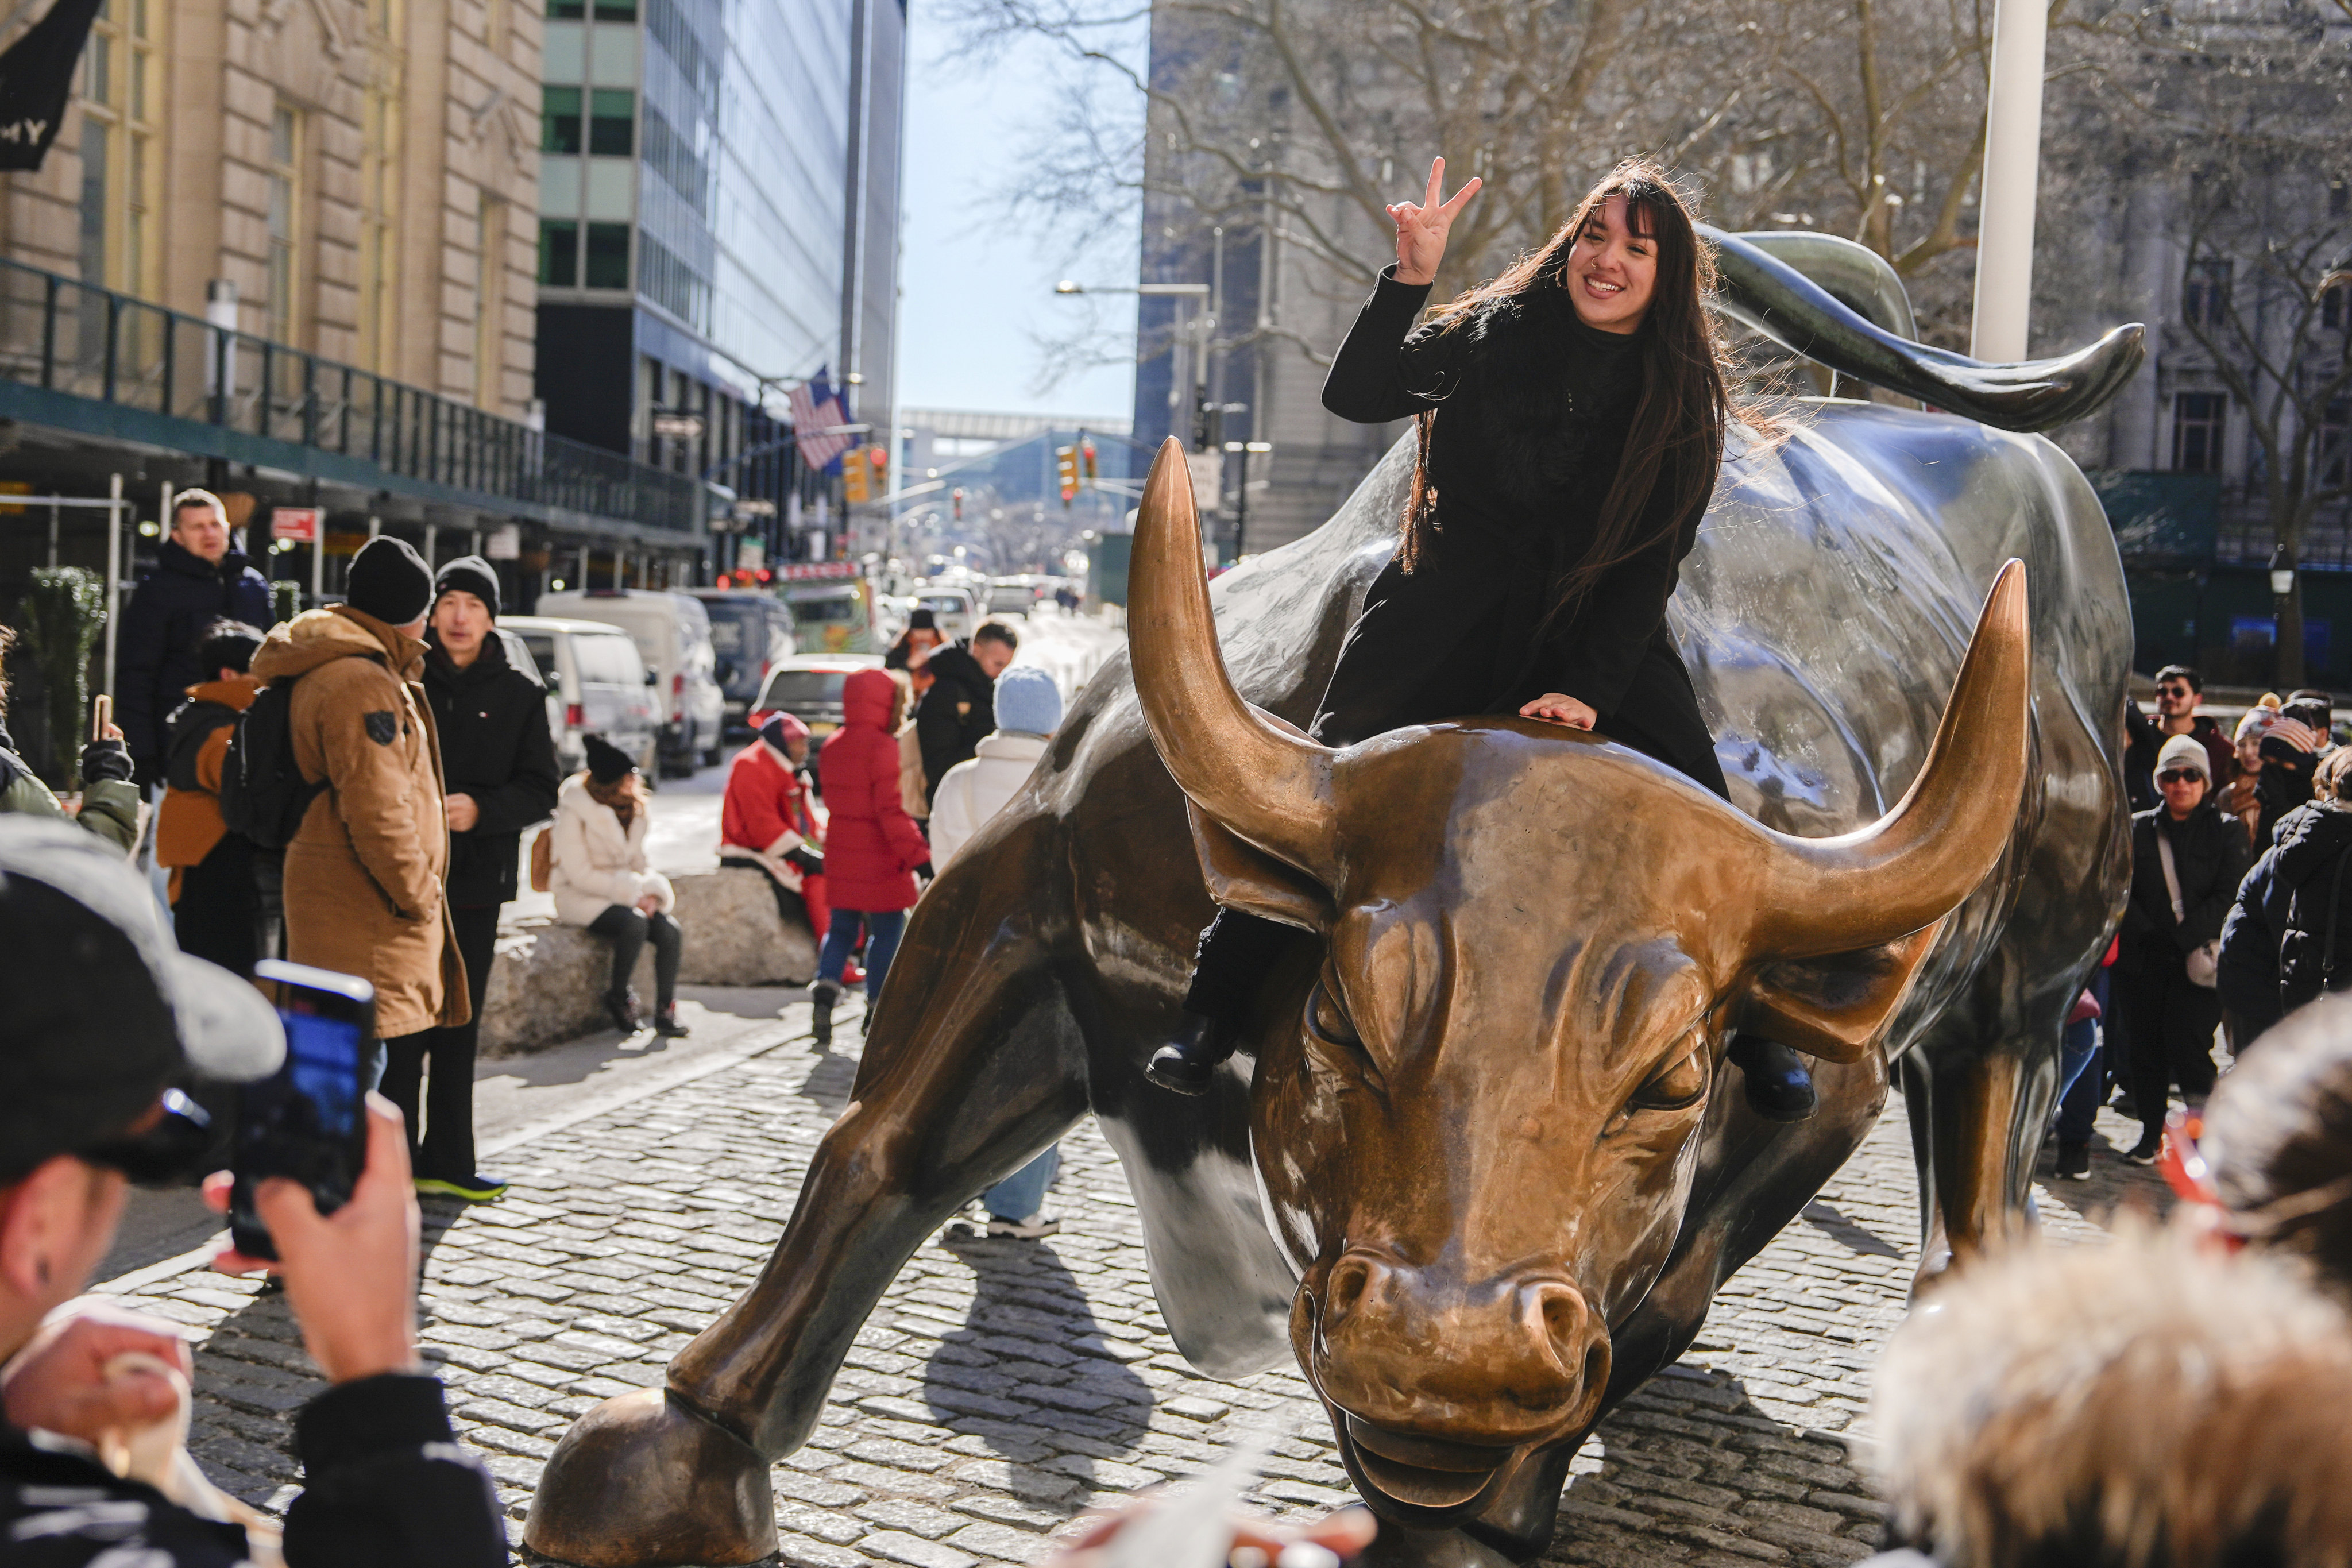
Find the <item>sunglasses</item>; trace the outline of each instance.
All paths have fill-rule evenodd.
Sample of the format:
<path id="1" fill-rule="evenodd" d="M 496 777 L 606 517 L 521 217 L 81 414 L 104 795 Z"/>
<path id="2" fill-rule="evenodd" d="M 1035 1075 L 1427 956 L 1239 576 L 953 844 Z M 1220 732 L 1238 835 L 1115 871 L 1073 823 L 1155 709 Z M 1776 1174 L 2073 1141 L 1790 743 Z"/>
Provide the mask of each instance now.
<path id="1" fill-rule="evenodd" d="M 2168 686 L 2158 688 L 2158 695 L 2174 699 L 2185 699 L 2192 695 L 2191 689 L 2184 686 Z"/>
<path id="2" fill-rule="evenodd" d="M 2204 773 L 2189 769 L 2175 769 L 2167 771 L 2157 775 L 2157 781 L 2160 785 L 2184 783 L 2193 780 L 2203 782 L 2205 777 Z"/>
<path id="3" fill-rule="evenodd" d="M 211 1143 L 211 1119 L 208 1113 L 182 1091 L 169 1089 L 160 1097 L 159 1112 L 152 1122 L 137 1131 L 122 1134 L 72 1151 L 76 1157 L 89 1164 L 120 1172 L 136 1185 L 163 1185 L 205 1173 L 199 1168 Z"/>

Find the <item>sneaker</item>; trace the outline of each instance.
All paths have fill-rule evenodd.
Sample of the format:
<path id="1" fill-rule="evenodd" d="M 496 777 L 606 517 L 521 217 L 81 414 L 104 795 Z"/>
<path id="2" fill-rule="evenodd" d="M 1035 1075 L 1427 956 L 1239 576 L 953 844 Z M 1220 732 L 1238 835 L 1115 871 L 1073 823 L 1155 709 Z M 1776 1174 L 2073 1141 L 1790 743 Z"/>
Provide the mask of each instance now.
<path id="1" fill-rule="evenodd" d="M 2162 1142 L 2160 1133 L 2147 1133 L 2125 1156 L 2131 1163 L 2141 1166 L 2149 1166 L 2155 1163 L 2161 1151 Z"/>
<path id="2" fill-rule="evenodd" d="M 674 1006 L 659 1009 L 655 1016 L 653 1025 L 654 1033 L 658 1037 L 668 1038 L 685 1037 L 689 1034 L 689 1027 L 678 1022 Z"/>
<path id="3" fill-rule="evenodd" d="M 863 965 L 854 959 L 845 962 L 842 984 L 845 989 L 861 988 L 866 980 L 866 973 Z"/>
<path id="4" fill-rule="evenodd" d="M 2078 1181 L 2087 1180 L 2091 1172 L 2088 1145 L 2062 1143 L 2058 1151 L 2054 1173 L 2055 1179 Z"/>
<path id="5" fill-rule="evenodd" d="M 509 1184 L 495 1177 L 477 1173 L 470 1176 L 456 1179 L 425 1176 L 415 1177 L 414 1185 L 418 1194 L 453 1196 L 469 1203 L 489 1203 L 501 1197 L 509 1191 Z"/>
<path id="6" fill-rule="evenodd" d="M 1038 1215 L 1024 1219 L 1012 1219 L 992 1215 L 989 1218 L 985 1235 L 991 1238 L 1036 1239 L 1057 1234 L 1059 1222 Z"/>
<path id="7" fill-rule="evenodd" d="M 608 992 L 604 998 L 605 1008 L 615 1027 L 625 1034 L 634 1034 L 639 1026 L 639 1000 L 633 988 L 625 988 L 615 992 Z"/>

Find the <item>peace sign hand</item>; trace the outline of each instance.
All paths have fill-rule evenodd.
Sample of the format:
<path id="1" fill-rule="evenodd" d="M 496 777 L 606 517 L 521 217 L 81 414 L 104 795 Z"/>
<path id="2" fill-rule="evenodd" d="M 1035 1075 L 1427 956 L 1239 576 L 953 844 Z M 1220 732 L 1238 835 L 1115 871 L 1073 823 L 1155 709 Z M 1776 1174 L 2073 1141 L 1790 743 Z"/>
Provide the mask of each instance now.
<path id="1" fill-rule="evenodd" d="M 1386 210 L 1396 224 L 1397 279 L 1411 286 L 1425 286 L 1433 282 L 1443 256 L 1452 221 L 1483 185 L 1481 178 L 1474 177 L 1449 200 L 1443 200 L 1444 159 L 1434 158 L 1423 204 L 1402 203 L 1389 205 Z"/>

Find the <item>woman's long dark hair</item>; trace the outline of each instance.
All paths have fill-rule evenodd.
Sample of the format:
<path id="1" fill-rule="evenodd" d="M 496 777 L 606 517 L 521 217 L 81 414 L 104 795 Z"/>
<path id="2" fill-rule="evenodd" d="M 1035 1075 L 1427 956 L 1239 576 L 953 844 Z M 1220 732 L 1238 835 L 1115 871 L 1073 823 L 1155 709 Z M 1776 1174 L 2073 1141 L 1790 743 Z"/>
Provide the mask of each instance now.
<path id="1" fill-rule="evenodd" d="M 1569 260 L 1578 235 L 1612 197 L 1624 197 L 1628 228 L 1654 243 L 1656 279 L 1643 325 L 1642 391 L 1612 485 L 1603 501 L 1592 546 L 1560 583 L 1546 624 L 1570 615 L 1608 571 L 1682 527 L 1712 496 L 1730 415 L 1726 348 L 1705 301 L 1717 286 L 1713 250 L 1698 241 L 1688 208 L 1664 167 L 1647 158 L 1620 163 L 1588 193 L 1570 220 L 1543 247 L 1522 256 L 1498 277 L 1463 293 L 1430 318 L 1440 331 L 1460 330 L 1491 303 L 1547 287 L 1566 287 Z M 1426 473 L 1434 410 L 1419 415 L 1416 459 L 1404 521 L 1403 563 L 1409 572 L 1428 557 L 1438 527 L 1437 497 Z M 1643 520 L 1662 486 L 1667 500 L 1648 528 Z"/>

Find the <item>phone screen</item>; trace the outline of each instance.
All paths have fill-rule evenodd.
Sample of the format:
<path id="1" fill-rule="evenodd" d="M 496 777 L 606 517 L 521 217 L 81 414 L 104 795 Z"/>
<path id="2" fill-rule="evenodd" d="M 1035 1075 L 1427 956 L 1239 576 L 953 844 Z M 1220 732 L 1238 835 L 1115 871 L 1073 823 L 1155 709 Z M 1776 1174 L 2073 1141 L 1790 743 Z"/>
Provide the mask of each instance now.
<path id="1" fill-rule="evenodd" d="M 231 1213 L 233 1244 L 247 1256 L 274 1259 L 275 1250 L 252 1203 L 253 1188 L 261 1179 L 282 1175 L 307 1185 L 320 1214 L 331 1213 L 349 1200 L 366 1156 L 365 1078 L 372 1054 L 373 997 L 364 982 L 265 962 L 256 973 L 276 982 L 287 1047 L 285 1060 L 276 1073 L 242 1089 L 236 1142 Z M 337 984 L 320 986 L 292 978 L 297 972 Z"/>

